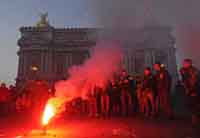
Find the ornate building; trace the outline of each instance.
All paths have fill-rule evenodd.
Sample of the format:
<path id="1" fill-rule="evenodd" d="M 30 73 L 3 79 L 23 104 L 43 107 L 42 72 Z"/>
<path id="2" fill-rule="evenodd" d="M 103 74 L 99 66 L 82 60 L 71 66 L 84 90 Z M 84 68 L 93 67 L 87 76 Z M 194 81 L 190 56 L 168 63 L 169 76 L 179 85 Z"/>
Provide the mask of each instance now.
<path id="1" fill-rule="evenodd" d="M 49 84 L 53 84 L 57 81 L 68 77 L 67 73 L 67 69 L 71 66 L 77 64 L 82 64 L 90 55 L 90 48 L 95 46 L 96 42 L 97 34 L 97 29 L 93 28 L 55 28 L 51 26 L 48 22 L 46 18 L 46 14 L 42 15 L 40 20 L 35 27 L 20 27 L 21 37 L 18 41 L 19 49 L 18 54 L 19 58 L 17 80 L 17 85 L 22 85 L 25 81 L 39 79 L 43 80 L 47 80 Z M 150 66 L 157 61 L 164 63 L 170 71 L 173 76 L 176 76 L 176 67 L 175 46 L 175 41 L 171 34 L 171 28 L 163 26 L 149 26 L 144 28 L 137 31 L 138 34 L 132 46 L 123 45 L 124 53 L 124 66 L 130 74 L 141 74 L 141 72 L 145 66 Z"/>
<path id="2" fill-rule="evenodd" d="M 35 27 L 20 27 L 21 37 L 18 41 L 19 49 L 18 54 L 19 58 L 17 80 L 17 85 L 21 85 L 28 80 L 33 80 L 37 79 L 46 80 L 51 84 L 58 80 L 65 79 L 67 78 L 67 69 L 71 66 L 77 64 L 82 64 L 85 59 L 89 57 L 89 49 L 95 45 L 95 41 L 90 39 L 88 36 L 96 31 L 96 29 L 80 28 L 55 28 L 49 25 L 45 15 L 43 15 L 40 20 Z"/>

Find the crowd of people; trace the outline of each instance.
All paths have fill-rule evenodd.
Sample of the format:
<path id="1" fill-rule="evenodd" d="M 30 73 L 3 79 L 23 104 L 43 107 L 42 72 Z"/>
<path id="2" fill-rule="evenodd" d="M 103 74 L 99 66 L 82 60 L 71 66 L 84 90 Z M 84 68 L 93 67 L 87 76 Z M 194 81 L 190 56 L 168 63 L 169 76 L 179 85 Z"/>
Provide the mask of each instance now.
<path id="1" fill-rule="evenodd" d="M 66 113 L 77 113 L 89 115 L 91 117 L 100 117 L 123 116 L 132 116 L 138 114 L 144 115 L 146 117 L 150 118 L 165 117 L 171 119 L 174 117 L 174 108 L 172 94 L 178 91 L 183 94 L 184 94 L 186 98 L 185 102 L 187 106 L 186 107 L 191 113 L 193 123 L 197 122 L 198 117 L 200 112 L 200 81 L 199 72 L 197 68 L 192 65 L 192 60 L 186 58 L 183 62 L 183 66 L 180 70 L 181 80 L 178 81 L 175 88 L 175 92 L 172 93 L 172 78 L 164 65 L 158 62 L 151 67 L 145 67 L 143 76 L 137 77 L 131 76 L 124 70 L 118 74 L 115 75 L 112 80 L 107 83 L 106 87 L 96 87 L 92 88 L 88 94 L 86 99 L 78 98 L 75 99 L 70 102 L 66 103 Z M 42 111 L 46 102 L 48 98 L 53 96 L 53 91 L 48 86 L 47 82 L 39 80 L 41 81 L 31 81 L 27 82 L 23 88 L 19 88 L 11 85 L 8 89 L 4 83 L 1 84 L 0 89 L 0 115 L 12 112 L 35 112 Z"/>
<path id="2" fill-rule="evenodd" d="M 21 113 L 28 112 L 33 113 L 35 108 L 36 111 L 34 112 L 38 112 L 40 110 L 36 110 L 39 109 L 44 110 L 41 108 L 43 108 L 46 102 L 51 95 L 50 94 L 52 93 L 49 93 L 49 88 L 46 82 L 44 81 L 29 81 L 22 87 L 18 87 L 11 85 L 7 87 L 5 83 L 1 83 L 0 88 L 0 116 L 5 116 L 9 114 L 17 113 Z"/>
<path id="3" fill-rule="evenodd" d="M 131 76 L 124 70 L 119 74 L 114 77 L 115 78 L 108 83 L 106 88 L 101 88 L 95 87 L 91 93 L 90 91 L 90 105 L 91 103 L 90 110 L 90 116 L 108 116 L 115 115 L 126 116 L 130 116 L 136 113 L 141 113 L 148 117 L 152 117 L 161 115 L 162 113 L 171 119 L 173 117 L 173 113 L 171 103 L 170 105 L 170 100 L 171 76 L 162 64 L 156 62 L 153 67 L 156 73 L 153 74 L 150 67 L 145 68 L 143 77 L 135 78 Z"/>
<path id="4" fill-rule="evenodd" d="M 126 116 L 133 115 L 138 113 L 143 115 L 149 118 L 156 117 L 163 117 L 173 119 L 175 115 L 175 110 L 174 99 L 173 95 L 180 93 L 186 97 L 182 104 L 188 111 L 186 112 L 191 112 L 194 123 L 198 116 L 200 112 L 200 76 L 199 72 L 192 64 L 192 60 L 188 59 L 184 59 L 183 66 L 180 70 L 181 80 L 178 81 L 173 92 L 172 87 L 172 77 L 167 70 L 165 66 L 160 63 L 155 63 L 152 68 L 148 67 L 145 68 L 143 76 L 137 79 L 131 76 L 129 76 L 125 70 L 118 74 L 114 79 L 110 81 L 105 89 L 98 88 L 94 88 L 94 91 L 92 95 L 90 95 L 90 116 L 110 116 L 115 115 Z"/>

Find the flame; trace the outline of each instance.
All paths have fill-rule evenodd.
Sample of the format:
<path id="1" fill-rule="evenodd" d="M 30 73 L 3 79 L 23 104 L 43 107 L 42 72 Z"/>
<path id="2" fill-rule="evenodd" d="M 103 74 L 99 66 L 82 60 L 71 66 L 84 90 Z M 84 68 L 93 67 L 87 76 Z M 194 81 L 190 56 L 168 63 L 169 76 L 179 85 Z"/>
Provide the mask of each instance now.
<path id="1" fill-rule="evenodd" d="M 42 119 L 42 123 L 43 125 L 47 125 L 52 118 L 58 114 L 64 111 L 65 109 L 65 108 L 64 104 L 66 100 L 67 102 L 66 98 L 57 98 L 53 97 L 55 98 L 51 98 L 48 100 L 43 113 Z"/>
<path id="2" fill-rule="evenodd" d="M 45 108 L 42 120 L 42 124 L 45 125 L 47 125 L 49 121 L 55 114 L 55 106 L 54 108 L 53 104 L 47 103 L 46 107 Z"/>

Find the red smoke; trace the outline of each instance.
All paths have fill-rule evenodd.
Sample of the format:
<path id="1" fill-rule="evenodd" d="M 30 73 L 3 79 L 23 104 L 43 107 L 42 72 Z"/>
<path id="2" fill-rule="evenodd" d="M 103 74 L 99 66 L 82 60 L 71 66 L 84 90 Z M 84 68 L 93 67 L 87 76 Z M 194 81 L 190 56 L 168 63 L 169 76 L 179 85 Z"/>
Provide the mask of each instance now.
<path id="1" fill-rule="evenodd" d="M 108 80 L 112 79 L 114 73 L 118 72 L 120 70 L 120 66 L 122 59 L 122 54 L 121 50 L 118 45 L 114 42 L 100 42 L 93 48 L 91 53 L 91 57 L 87 60 L 86 60 L 84 64 L 79 66 L 74 66 L 69 69 L 69 76 L 68 80 L 64 81 L 59 81 L 61 82 L 56 83 L 55 87 L 56 91 L 55 95 L 57 98 L 61 98 L 66 97 L 72 99 L 78 97 L 87 98 L 88 91 L 94 86 L 104 87 L 106 84 Z"/>
<path id="2" fill-rule="evenodd" d="M 52 98 L 48 100 L 44 113 L 44 115 L 45 115 L 45 111 L 49 111 L 47 107 L 52 107 L 49 109 L 53 109 L 53 113 L 50 117 L 52 118 L 55 115 L 60 113 L 65 110 L 65 102 L 67 102 L 73 99 L 78 97 L 87 98 L 88 92 L 93 92 L 91 91 L 90 91 L 92 87 L 97 86 L 101 87 L 101 88 L 105 87 L 106 84 L 108 80 L 112 79 L 113 75 L 119 71 L 121 66 L 122 57 L 122 53 L 121 50 L 117 44 L 113 42 L 100 42 L 93 48 L 91 54 L 91 58 L 87 59 L 84 64 L 79 66 L 74 66 L 69 69 L 69 76 L 68 80 L 64 81 L 60 81 L 56 83 L 55 88 L 56 90 L 55 97 Z M 51 119 L 50 118 L 46 118 L 46 116 L 43 116 L 43 118 L 47 119 Z"/>

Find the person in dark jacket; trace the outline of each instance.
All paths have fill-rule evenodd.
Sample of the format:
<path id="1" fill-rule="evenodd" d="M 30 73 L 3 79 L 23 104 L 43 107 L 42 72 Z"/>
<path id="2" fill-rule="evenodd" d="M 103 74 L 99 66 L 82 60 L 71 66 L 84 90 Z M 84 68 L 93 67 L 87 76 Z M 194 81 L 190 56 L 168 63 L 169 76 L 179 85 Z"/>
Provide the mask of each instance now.
<path id="1" fill-rule="evenodd" d="M 183 115 L 183 117 L 187 115 L 188 111 L 187 111 L 185 106 L 186 104 L 187 99 L 185 93 L 185 89 L 183 84 L 181 80 L 178 80 L 175 86 L 173 94 L 173 105 L 174 113 L 175 111 L 176 115 L 182 117 Z"/>
<path id="2" fill-rule="evenodd" d="M 145 111 L 145 116 L 154 115 L 155 109 L 155 102 L 154 98 L 155 100 L 154 95 L 155 95 L 154 92 L 155 91 L 154 82 L 153 76 L 151 72 L 151 70 L 148 66 L 146 69 L 145 67 L 144 73 L 144 77 L 142 83 L 142 90 L 144 94 L 144 98 L 143 96 L 144 99 L 143 108 L 145 108 L 146 112 Z M 151 111 L 150 113 L 150 108 L 151 106 Z M 149 105 L 150 102 L 150 106 Z"/>
<path id="3" fill-rule="evenodd" d="M 121 97 L 122 111 L 122 115 L 127 116 L 131 114 L 130 111 L 131 107 L 132 109 L 132 104 L 130 92 L 131 92 L 130 89 L 129 75 L 128 74 L 124 69 L 121 74 L 119 83 L 121 91 Z"/>
<path id="4" fill-rule="evenodd" d="M 94 89 L 96 100 L 96 104 L 97 112 L 96 117 L 99 117 L 100 116 L 102 112 L 101 109 L 102 109 L 101 104 L 101 98 L 102 88 L 101 88 L 97 86 L 96 85 Z"/>
<path id="5" fill-rule="evenodd" d="M 108 83 L 106 86 L 101 88 L 101 113 L 102 117 L 109 117 L 110 102 L 109 94 Z"/>
<path id="6" fill-rule="evenodd" d="M 8 88 L 7 87 L 5 83 L 2 83 L 0 86 L 0 115 L 6 115 L 8 112 L 8 105 L 10 97 L 10 93 Z"/>
<path id="7" fill-rule="evenodd" d="M 131 110 L 130 108 L 131 112 L 133 112 L 133 115 L 135 115 L 138 109 L 138 104 L 136 90 L 136 80 L 133 76 L 129 76 L 130 89 L 131 103 L 132 101 L 131 105 L 132 103 L 132 107 Z"/>
<path id="8" fill-rule="evenodd" d="M 184 85 L 185 90 L 188 101 L 188 107 L 190 110 L 192 114 L 192 124 L 195 125 L 196 125 L 198 121 L 198 114 L 200 107 L 200 97 L 199 90 L 200 92 L 199 77 L 199 70 L 195 68 L 192 64 L 192 60 L 190 59 L 185 59 L 183 62 L 183 66 L 180 70 L 180 73 L 182 77 L 182 81 Z"/>
<path id="9" fill-rule="evenodd" d="M 112 98 L 112 111 L 114 114 L 115 115 L 120 115 L 122 111 L 121 100 L 121 94 L 119 84 L 117 80 L 116 79 L 114 80 L 115 79 L 111 80 L 111 84 Z"/>
<path id="10" fill-rule="evenodd" d="M 171 83 L 171 77 L 169 73 L 165 68 L 163 65 L 158 62 L 159 63 L 155 63 L 153 67 L 156 72 L 155 76 L 154 76 L 156 87 L 156 112 L 158 115 L 159 111 L 159 107 L 164 114 L 164 115 L 170 118 L 172 118 L 172 109 L 170 101 L 170 97 Z"/>

